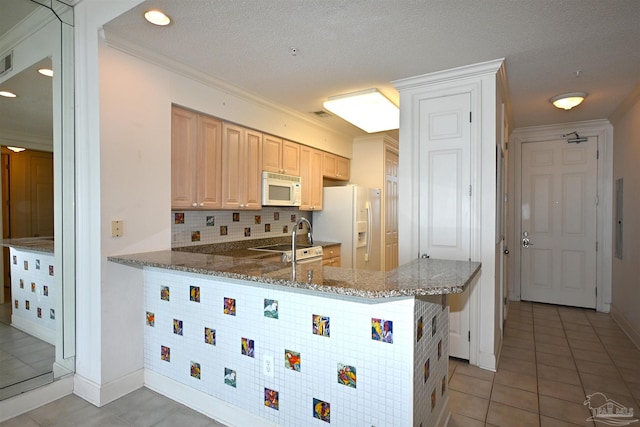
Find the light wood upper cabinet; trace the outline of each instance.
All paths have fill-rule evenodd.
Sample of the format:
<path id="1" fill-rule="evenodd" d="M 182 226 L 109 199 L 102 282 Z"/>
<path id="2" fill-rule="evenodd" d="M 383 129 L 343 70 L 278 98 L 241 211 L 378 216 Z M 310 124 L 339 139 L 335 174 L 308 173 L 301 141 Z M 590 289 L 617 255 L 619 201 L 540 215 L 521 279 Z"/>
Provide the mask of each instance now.
<path id="1" fill-rule="evenodd" d="M 300 176 L 300 144 L 299 144 L 269 135 L 265 134 L 263 137 L 262 150 L 263 148 L 262 166 L 262 170 L 272 172 L 290 175 Z"/>
<path id="2" fill-rule="evenodd" d="M 302 182 L 301 203 L 300 210 L 322 210 L 322 195 L 323 191 L 322 174 L 322 162 L 323 152 L 307 146 L 300 146 L 300 166 Z"/>
<path id="3" fill-rule="evenodd" d="M 221 160 L 222 138 L 222 122 L 217 119 L 174 106 L 172 110 L 171 179 L 172 209 L 213 209 L 221 207 Z"/>
<path id="4" fill-rule="evenodd" d="M 350 160 L 341 156 L 326 152 L 323 152 L 323 164 L 322 169 L 324 177 L 336 180 L 348 181 L 350 177 Z"/>
<path id="5" fill-rule="evenodd" d="M 262 133 L 224 122 L 223 126 L 222 163 L 222 209 L 234 209 L 257 210 L 261 209 L 261 199 L 262 195 L 261 186 L 262 154 L 263 142 Z"/>

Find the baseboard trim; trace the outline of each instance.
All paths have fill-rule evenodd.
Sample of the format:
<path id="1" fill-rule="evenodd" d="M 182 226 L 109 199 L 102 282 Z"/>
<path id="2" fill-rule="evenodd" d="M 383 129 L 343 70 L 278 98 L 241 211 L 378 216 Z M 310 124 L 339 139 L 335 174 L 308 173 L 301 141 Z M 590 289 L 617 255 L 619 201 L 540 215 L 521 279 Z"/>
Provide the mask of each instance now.
<path id="1" fill-rule="evenodd" d="M 55 331 L 47 328 L 37 323 L 27 319 L 17 316 L 11 315 L 11 326 L 33 336 L 50 344 L 55 346 Z"/>
<path id="2" fill-rule="evenodd" d="M 56 400 L 73 393 L 74 381 L 72 375 L 58 379 L 51 383 L 13 397 L 8 398 L 0 401 L 0 423 L 25 413 Z"/>
<path id="3" fill-rule="evenodd" d="M 78 374 L 74 375 L 74 393 L 80 397 L 96 406 L 101 407 L 123 396 L 144 386 L 144 369 L 139 370 L 113 381 L 100 385 Z"/>
<path id="4" fill-rule="evenodd" d="M 277 425 L 263 418 L 235 406 L 229 404 L 219 399 L 194 389 L 176 381 L 149 370 L 145 368 L 144 373 L 144 381 L 146 387 L 163 395 L 209 417 L 221 423 L 231 427 L 252 427 L 257 426 L 272 427 L 276 427 Z"/>
<path id="5" fill-rule="evenodd" d="M 610 314 L 614 320 L 620 327 L 630 339 L 639 350 L 640 348 L 640 333 L 621 311 L 620 312 L 614 304 L 610 304 Z"/>

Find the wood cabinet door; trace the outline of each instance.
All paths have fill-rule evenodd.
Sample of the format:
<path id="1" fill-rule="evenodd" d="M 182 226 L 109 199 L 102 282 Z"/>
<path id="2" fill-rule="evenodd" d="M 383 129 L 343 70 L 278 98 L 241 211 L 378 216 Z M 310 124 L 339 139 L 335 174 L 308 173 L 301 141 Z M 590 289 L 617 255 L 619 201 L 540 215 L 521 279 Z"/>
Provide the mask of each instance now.
<path id="1" fill-rule="evenodd" d="M 221 194 L 222 186 L 222 121 L 206 116 L 198 116 L 198 134 L 197 157 L 196 161 L 197 165 L 196 178 L 196 201 L 199 208 L 213 209 L 222 207 L 222 198 Z"/>
<path id="2" fill-rule="evenodd" d="M 239 209 L 241 204 L 242 198 L 241 190 L 244 177 L 242 172 L 243 156 L 243 128 L 226 122 L 223 125 L 222 161 L 222 207 L 226 209 Z"/>
<path id="3" fill-rule="evenodd" d="M 196 203 L 196 185 L 195 148 L 197 144 L 197 114 L 193 112 L 179 108 L 173 107 L 172 111 L 171 134 L 171 200 L 172 208 L 177 209 L 193 208 L 193 203 Z"/>
<path id="4" fill-rule="evenodd" d="M 337 173 L 337 159 L 335 155 L 327 152 L 322 152 L 322 175 L 329 178 L 334 178 Z"/>
<path id="5" fill-rule="evenodd" d="M 350 160 L 346 158 L 340 156 L 336 156 L 336 179 L 348 181 L 350 177 Z"/>
<path id="6" fill-rule="evenodd" d="M 312 210 L 322 210 L 323 198 L 322 162 L 322 152 L 318 150 L 312 149 L 310 156 L 310 201 Z"/>
<path id="7" fill-rule="evenodd" d="M 262 133 L 247 129 L 245 131 L 244 146 L 244 155 L 241 169 L 244 177 L 243 189 L 240 207 L 246 209 L 261 209 L 262 205 L 261 167 L 262 163 Z"/>
<path id="8" fill-rule="evenodd" d="M 282 173 L 290 175 L 299 176 L 300 174 L 300 144 L 291 141 L 283 140 L 282 143 L 282 152 L 281 163 Z"/>
<path id="9" fill-rule="evenodd" d="M 277 173 L 282 173 L 281 160 L 282 158 L 283 140 L 270 135 L 264 134 L 262 142 L 262 170 Z"/>

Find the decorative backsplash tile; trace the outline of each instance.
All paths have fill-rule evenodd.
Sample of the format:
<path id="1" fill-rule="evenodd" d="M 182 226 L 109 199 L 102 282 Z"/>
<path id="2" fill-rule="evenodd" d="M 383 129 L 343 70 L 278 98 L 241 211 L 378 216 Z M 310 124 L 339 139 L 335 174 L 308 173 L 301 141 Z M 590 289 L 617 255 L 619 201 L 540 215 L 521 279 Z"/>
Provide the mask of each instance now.
<path id="1" fill-rule="evenodd" d="M 225 367 L 224 370 L 224 383 L 232 387 L 236 388 L 237 384 L 236 383 L 236 371 Z"/>
<path id="2" fill-rule="evenodd" d="M 393 321 L 381 319 L 373 318 L 371 319 L 372 335 L 372 339 L 389 343 L 393 343 Z"/>
<path id="3" fill-rule="evenodd" d="M 232 298 L 229 298 L 225 297 L 224 300 L 224 314 L 229 315 L 235 316 L 236 314 L 236 300 Z"/>
<path id="4" fill-rule="evenodd" d="M 264 316 L 269 318 L 278 319 L 278 301 L 276 300 L 268 299 L 264 299 Z"/>
<path id="5" fill-rule="evenodd" d="M 285 368 L 289 369 L 300 372 L 301 360 L 300 353 L 290 350 L 285 349 Z"/>
<path id="6" fill-rule="evenodd" d="M 279 394 L 277 391 L 269 389 L 270 388 L 265 388 L 264 391 L 264 400 L 265 406 L 278 410 L 279 408 Z"/>
<path id="7" fill-rule="evenodd" d="M 349 387 L 356 388 L 357 378 L 356 373 L 356 369 L 355 367 L 338 363 L 337 367 L 338 381 L 339 383 Z"/>
<path id="8" fill-rule="evenodd" d="M 172 233 L 172 247 L 179 247 L 226 242 L 231 241 L 277 237 L 288 234 L 290 230 L 290 224 L 295 222 L 301 215 L 309 217 L 309 213 L 290 207 L 263 207 L 260 211 L 172 211 L 171 215 Z"/>
<path id="9" fill-rule="evenodd" d="M 330 407 L 330 403 L 321 400 L 313 397 L 313 413 L 314 417 L 323 421 L 330 423 L 330 418 L 331 412 Z"/>
<path id="10" fill-rule="evenodd" d="M 241 337 L 241 354 L 244 355 L 251 357 L 255 357 L 254 346 L 254 340 L 248 339 L 243 337 L 242 339 Z"/>
<path id="11" fill-rule="evenodd" d="M 317 315 L 314 314 L 312 317 L 312 328 L 313 334 L 330 337 L 330 318 L 325 316 Z"/>

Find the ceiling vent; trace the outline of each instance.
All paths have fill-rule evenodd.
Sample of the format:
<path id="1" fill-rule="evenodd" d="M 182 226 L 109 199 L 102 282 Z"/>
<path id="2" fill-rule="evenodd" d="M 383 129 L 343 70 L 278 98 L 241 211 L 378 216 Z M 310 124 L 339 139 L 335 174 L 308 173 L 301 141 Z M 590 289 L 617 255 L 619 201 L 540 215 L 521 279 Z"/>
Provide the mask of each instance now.
<path id="1" fill-rule="evenodd" d="M 329 113 L 323 110 L 319 110 L 319 111 L 312 112 L 318 117 L 323 118 L 329 117 L 333 116 Z"/>
<path id="2" fill-rule="evenodd" d="M 12 60 L 13 52 L 11 51 L 8 53 L 0 58 L 0 76 L 1 76 L 10 71 L 11 71 L 13 62 Z"/>

